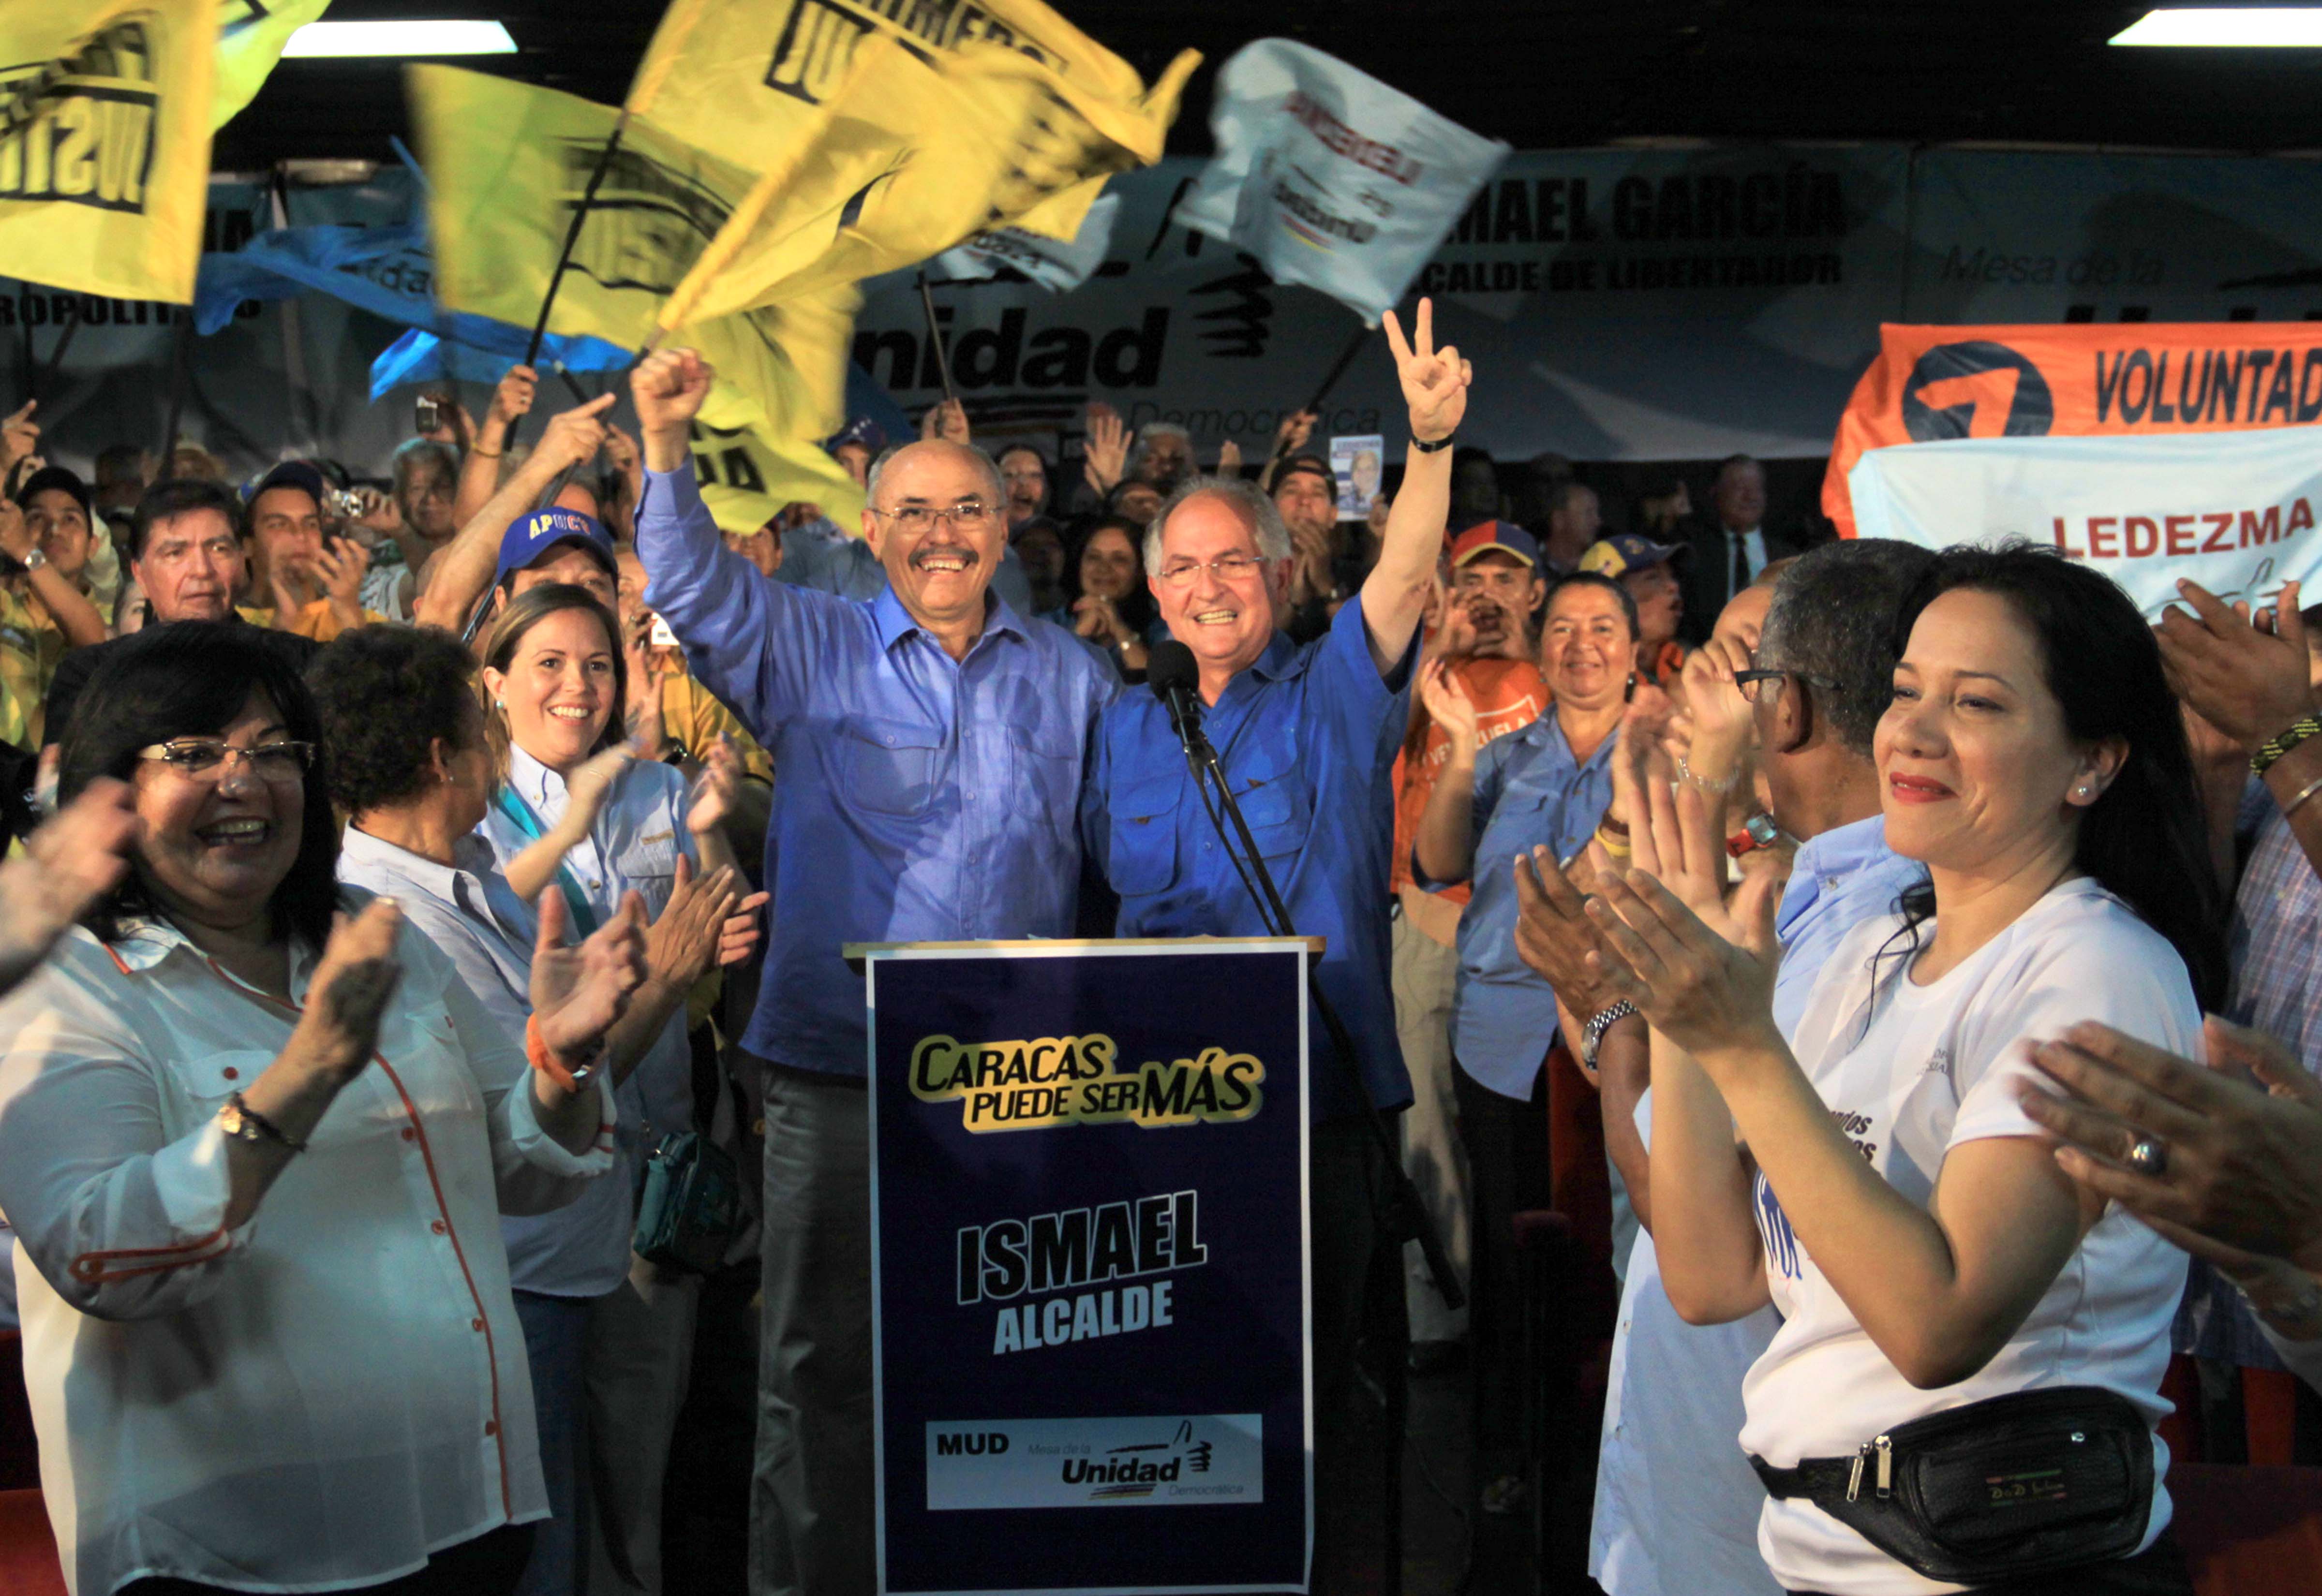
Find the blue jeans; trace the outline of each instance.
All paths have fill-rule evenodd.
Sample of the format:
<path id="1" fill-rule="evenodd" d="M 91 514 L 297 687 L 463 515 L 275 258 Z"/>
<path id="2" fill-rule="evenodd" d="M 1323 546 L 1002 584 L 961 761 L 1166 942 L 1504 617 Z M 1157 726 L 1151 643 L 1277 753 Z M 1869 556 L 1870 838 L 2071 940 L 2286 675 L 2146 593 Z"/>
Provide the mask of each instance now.
<path id="1" fill-rule="evenodd" d="M 516 1596 L 573 1596 L 579 1588 L 588 1512 L 587 1409 L 584 1373 L 588 1327 L 593 1299 L 556 1297 L 516 1290 L 513 1294 L 528 1354 L 535 1408 L 539 1453 L 552 1518 L 533 1527 L 537 1533 Z"/>

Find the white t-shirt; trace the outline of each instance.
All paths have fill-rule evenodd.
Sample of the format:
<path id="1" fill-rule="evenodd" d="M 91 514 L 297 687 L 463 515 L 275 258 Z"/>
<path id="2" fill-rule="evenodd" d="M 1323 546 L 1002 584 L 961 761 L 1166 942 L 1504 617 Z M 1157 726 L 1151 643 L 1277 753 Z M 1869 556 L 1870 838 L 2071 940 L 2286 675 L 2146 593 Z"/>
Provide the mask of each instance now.
<path id="1" fill-rule="evenodd" d="M 1894 916 L 1866 921 L 1830 957 L 1795 1036 L 1796 1054 L 1836 1121 L 1877 1172 L 1912 1202 L 1926 1205 L 1948 1150 L 1975 1139 L 2041 1135 L 2018 1103 L 2024 1083 L 2037 1075 L 2023 1044 L 2055 1037 L 2074 1023 L 2094 1019 L 2185 1056 L 2198 1056 L 2199 1014 L 2182 961 L 2166 941 L 2091 880 L 2062 883 L 1963 963 L 1927 986 L 1913 985 L 1894 953 L 1872 971 L 1873 957 L 1901 924 Z M 2116 1205 L 2098 1221 L 2011 1341 L 1973 1377 L 1937 1391 L 1915 1390 L 1879 1349 L 1794 1236 L 1776 1194 L 1761 1173 L 1755 1192 L 1773 1304 L 1785 1322 L 1744 1382 L 1743 1449 L 1785 1468 L 1805 1458 L 1849 1456 L 1877 1434 L 1932 1413 L 2030 1389 L 2080 1385 L 2116 1391 L 2155 1424 L 2171 1408 L 2157 1393 L 2169 1355 L 2169 1327 L 2185 1281 L 2186 1256 Z M 1906 1596 L 1961 1589 L 1919 1576 L 1802 1498 L 1767 1501 L 1759 1544 L 1773 1573 L 1787 1587 L 1856 1596 Z M 2155 1435 L 2156 1495 L 2146 1545 L 2169 1523 L 2165 1447 Z"/>

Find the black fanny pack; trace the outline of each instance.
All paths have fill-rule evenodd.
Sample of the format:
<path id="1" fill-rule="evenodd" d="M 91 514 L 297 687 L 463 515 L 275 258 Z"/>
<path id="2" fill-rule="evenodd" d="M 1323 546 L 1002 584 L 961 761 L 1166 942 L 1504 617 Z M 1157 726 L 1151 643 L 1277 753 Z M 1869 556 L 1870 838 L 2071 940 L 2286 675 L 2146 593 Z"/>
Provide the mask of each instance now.
<path id="1" fill-rule="evenodd" d="M 1771 1497 L 1805 1498 L 1908 1568 L 1929 1579 L 1970 1586 L 2126 1558 L 2144 1539 L 2153 1495 L 2153 1448 L 2148 1427 L 2135 1409 L 2118 1394 L 2095 1388 L 2066 1387 L 2018 1393 L 1952 1409 L 1901 1425 L 1867 1442 L 1851 1457 L 1805 1459 L 1793 1469 L 1778 1469 L 1753 1455 L 1750 1460 Z"/>

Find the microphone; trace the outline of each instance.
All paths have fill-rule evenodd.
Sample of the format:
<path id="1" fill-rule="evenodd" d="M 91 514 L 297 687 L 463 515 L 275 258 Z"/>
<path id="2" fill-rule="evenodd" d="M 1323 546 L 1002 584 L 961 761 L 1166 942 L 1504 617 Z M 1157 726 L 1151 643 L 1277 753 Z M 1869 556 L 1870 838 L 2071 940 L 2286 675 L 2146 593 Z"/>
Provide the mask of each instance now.
<path id="1" fill-rule="evenodd" d="M 1183 643 L 1172 637 L 1153 645 L 1149 651 L 1146 682 L 1166 707 L 1173 728 L 1185 746 L 1189 759 L 1193 759 L 1202 734 L 1200 730 L 1199 666 L 1191 650 Z"/>

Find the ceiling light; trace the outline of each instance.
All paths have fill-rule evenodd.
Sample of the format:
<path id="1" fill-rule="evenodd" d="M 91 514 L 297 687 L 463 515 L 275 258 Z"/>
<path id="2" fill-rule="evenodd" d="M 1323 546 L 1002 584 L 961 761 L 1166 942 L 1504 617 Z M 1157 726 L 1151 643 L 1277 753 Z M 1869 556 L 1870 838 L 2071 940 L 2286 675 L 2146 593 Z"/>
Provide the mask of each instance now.
<path id="1" fill-rule="evenodd" d="M 288 58 L 409 57 L 516 53 L 516 44 L 500 21 L 465 19 L 414 20 L 317 22 L 306 24 L 293 32 L 282 54 Z"/>
<path id="2" fill-rule="evenodd" d="M 2178 7 L 2155 9 L 2109 41 L 2112 45 L 2165 47 L 2222 47 L 2243 48 L 2322 47 L 2322 7 Z"/>

